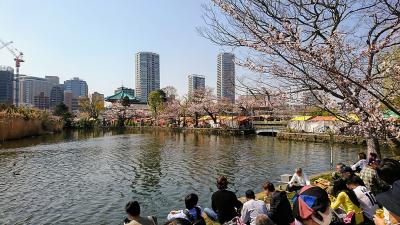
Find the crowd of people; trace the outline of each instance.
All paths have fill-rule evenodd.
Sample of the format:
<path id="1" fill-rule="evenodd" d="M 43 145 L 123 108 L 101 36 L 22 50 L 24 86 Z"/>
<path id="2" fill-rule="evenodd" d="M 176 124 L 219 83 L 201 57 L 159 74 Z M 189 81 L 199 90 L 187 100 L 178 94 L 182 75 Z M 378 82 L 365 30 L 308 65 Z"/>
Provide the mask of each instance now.
<path id="1" fill-rule="evenodd" d="M 170 212 L 167 217 L 168 222 L 164 225 L 206 225 L 205 217 L 222 225 L 313 225 L 346 224 L 358 225 L 362 224 L 393 225 L 400 224 L 400 162 L 392 159 L 379 160 L 374 153 L 367 158 L 363 152 L 358 155 L 359 160 L 353 165 L 346 166 L 342 163 L 336 164 L 336 171 L 332 173 L 332 184 L 327 187 L 312 186 L 307 176 L 301 168 L 297 168 L 285 190 L 277 190 L 272 182 L 266 180 L 262 187 L 266 198 L 258 200 L 253 190 L 245 191 L 246 202 L 242 203 L 232 191 L 228 190 L 228 179 L 224 176 L 218 177 L 216 184 L 218 189 L 211 197 L 211 208 L 201 208 L 198 204 L 199 197 L 195 194 L 190 194 L 185 197 L 185 209 Z M 157 219 L 153 217 L 141 217 L 140 208 L 138 201 L 133 201 L 126 204 L 126 212 L 128 216 L 124 221 L 124 225 L 157 225 Z M 294 196 L 290 201 L 286 193 L 295 192 Z"/>

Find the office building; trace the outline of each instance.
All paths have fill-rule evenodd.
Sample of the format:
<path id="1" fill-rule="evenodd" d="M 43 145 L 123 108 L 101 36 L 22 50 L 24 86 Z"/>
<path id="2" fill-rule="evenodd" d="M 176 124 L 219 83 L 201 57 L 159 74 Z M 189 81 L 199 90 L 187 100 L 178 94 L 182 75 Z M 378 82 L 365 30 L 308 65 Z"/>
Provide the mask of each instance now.
<path id="1" fill-rule="evenodd" d="M 218 99 L 226 99 L 233 103 L 235 102 L 235 67 L 234 58 L 235 58 L 234 54 L 228 53 L 222 53 L 218 55 L 217 60 L 217 95 Z"/>
<path id="2" fill-rule="evenodd" d="M 49 82 L 54 85 L 59 85 L 59 77 L 57 76 L 45 76 L 45 79 Z"/>
<path id="3" fill-rule="evenodd" d="M 188 76 L 188 94 L 192 94 L 194 91 L 198 90 L 205 89 L 205 77 L 206 76 L 193 74 Z"/>
<path id="4" fill-rule="evenodd" d="M 64 93 L 64 103 L 68 108 L 69 112 L 71 112 L 75 111 L 79 109 L 79 102 L 78 98 L 74 96 L 73 92 L 70 90 L 65 90 Z"/>
<path id="5" fill-rule="evenodd" d="M 19 105 L 21 106 L 30 107 L 34 107 L 35 105 L 35 101 L 34 103 L 35 96 L 39 96 L 43 92 L 44 97 L 50 97 L 50 93 L 53 86 L 53 84 L 44 78 L 41 78 L 32 76 L 20 75 L 19 82 Z"/>
<path id="6" fill-rule="evenodd" d="M 14 71 L 12 67 L 0 66 L 0 104 L 9 104 L 9 105 L 13 104 L 13 92 L 14 94 L 13 87 Z"/>
<path id="7" fill-rule="evenodd" d="M 147 52 L 140 52 L 136 54 L 135 61 L 136 61 L 135 82 L 135 88 L 136 94 L 135 96 L 139 98 L 141 102 L 147 102 L 148 96 L 151 91 L 158 90 L 160 89 L 160 64 L 159 55 L 155 53 Z"/>
<path id="8" fill-rule="evenodd" d="M 62 84 L 60 84 L 52 87 L 50 94 L 50 108 L 53 109 L 59 104 L 64 101 L 64 85 Z"/>
<path id="9" fill-rule="evenodd" d="M 86 82 L 87 81 L 82 80 L 77 77 L 75 77 L 72 79 L 64 81 L 64 90 L 72 92 L 74 98 L 83 97 L 88 97 L 88 86 Z"/>
<path id="10" fill-rule="evenodd" d="M 121 92 L 122 91 L 123 91 L 128 94 L 132 96 L 135 96 L 135 90 L 133 89 L 121 86 L 122 87 L 118 87 L 115 91 L 114 89 L 114 94 L 117 94 Z"/>
<path id="11" fill-rule="evenodd" d="M 34 107 L 41 109 L 49 109 L 49 97 L 44 95 L 46 94 L 43 92 L 42 91 L 39 95 L 35 96 L 34 97 Z"/>

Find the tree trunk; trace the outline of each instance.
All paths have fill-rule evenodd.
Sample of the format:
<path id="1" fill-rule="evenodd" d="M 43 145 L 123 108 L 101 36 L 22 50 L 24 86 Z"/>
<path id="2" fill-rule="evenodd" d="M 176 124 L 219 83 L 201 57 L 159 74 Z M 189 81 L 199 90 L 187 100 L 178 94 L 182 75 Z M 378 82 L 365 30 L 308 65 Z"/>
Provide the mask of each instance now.
<path id="1" fill-rule="evenodd" d="M 376 153 L 380 159 L 381 157 L 380 149 L 379 142 L 379 141 L 377 137 L 368 137 L 366 138 L 367 146 L 367 154 L 369 155 L 371 153 Z"/>
<path id="2" fill-rule="evenodd" d="M 199 113 L 195 112 L 195 126 L 197 129 L 198 125 L 198 114 Z"/>

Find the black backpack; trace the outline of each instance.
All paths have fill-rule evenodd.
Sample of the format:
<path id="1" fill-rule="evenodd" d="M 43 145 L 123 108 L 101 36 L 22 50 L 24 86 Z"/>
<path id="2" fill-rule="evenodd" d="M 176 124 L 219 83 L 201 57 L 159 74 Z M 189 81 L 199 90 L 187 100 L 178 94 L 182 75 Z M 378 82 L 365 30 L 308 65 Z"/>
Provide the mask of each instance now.
<path id="1" fill-rule="evenodd" d="M 197 225 L 206 225 L 205 221 L 201 214 L 201 210 L 200 208 L 196 206 L 195 208 L 196 210 L 196 218 L 195 218 L 191 215 L 187 209 L 183 210 L 183 212 L 189 220 L 192 223 L 190 224 Z"/>

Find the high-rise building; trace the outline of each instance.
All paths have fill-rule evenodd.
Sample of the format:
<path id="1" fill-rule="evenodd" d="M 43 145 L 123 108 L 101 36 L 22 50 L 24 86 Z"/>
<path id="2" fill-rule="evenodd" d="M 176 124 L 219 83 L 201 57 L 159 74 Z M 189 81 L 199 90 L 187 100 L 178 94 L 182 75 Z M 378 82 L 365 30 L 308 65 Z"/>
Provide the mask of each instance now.
<path id="1" fill-rule="evenodd" d="M 0 104 L 9 104 L 9 105 L 13 104 L 13 87 L 14 71 L 12 67 L 0 66 Z"/>
<path id="2" fill-rule="evenodd" d="M 148 96 L 151 91 L 158 90 L 160 89 L 160 64 L 159 55 L 155 53 L 147 52 L 140 52 L 136 54 L 136 60 L 135 82 L 136 88 L 135 87 L 136 95 L 140 100 L 142 102 L 147 102 Z"/>
<path id="3" fill-rule="evenodd" d="M 64 101 L 64 85 L 62 84 L 60 84 L 55 86 L 51 89 L 50 96 L 50 108 L 52 109 L 56 107 L 59 104 Z"/>
<path id="4" fill-rule="evenodd" d="M 68 108 L 70 112 L 71 112 L 75 111 L 79 109 L 79 101 L 77 97 L 74 97 L 74 95 L 72 91 L 70 90 L 65 90 L 64 93 L 64 103 Z"/>
<path id="5" fill-rule="evenodd" d="M 218 55 L 217 60 L 217 95 L 218 99 L 227 99 L 234 104 L 235 100 L 235 67 L 234 58 L 235 58 L 234 54 L 230 53 L 222 53 Z"/>
<path id="6" fill-rule="evenodd" d="M 34 107 L 41 109 L 49 109 L 49 97 L 44 95 L 46 94 L 43 92 L 42 91 L 39 95 L 35 96 L 34 97 Z"/>
<path id="7" fill-rule="evenodd" d="M 197 90 L 205 89 L 205 77 L 206 76 L 193 74 L 188 76 L 188 94 L 190 94 Z"/>
<path id="8" fill-rule="evenodd" d="M 131 96 L 135 96 L 135 90 L 130 88 L 124 87 L 123 86 L 118 88 L 114 91 L 114 94 L 117 94 L 121 92 L 121 91 L 125 91 L 123 92 L 130 94 Z"/>
<path id="9" fill-rule="evenodd" d="M 86 82 L 87 81 L 82 80 L 77 77 L 75 77 L 72 79 L 64 81 L 64 90 L 67 91 L 71 91 L 75 98 L 82 97 L 88 97 L 88 86 Z"/>
<path id="10" fill-rule="evenodd" d="M 46 80 L 54 85 L 59 85 L 59 77 L 57 76 L 45 76 L 45 78 Z"/>
<path id="11" fill-rule="evenodd" d="M 34 101 L 35 96 L 39 96 L 43 91 L 44 96 L 46 97 L 50 97 L 50 93 L 53 86 L 53 84 L 47 80 L 46 79 L 32 76 L 20 75 L 19 82 L 19 105 L 22 106 L 31 107 L 35 106 Z"/>
<path id="12" fill-rule="evenodd" d="M 91 99 L 92 103 L 96 103 L 95 104 L 100 106 L 103 107 L 104 107 L 104 94 L 101 94 L 97 92 L 94 92 L 91 97 Z"/>

